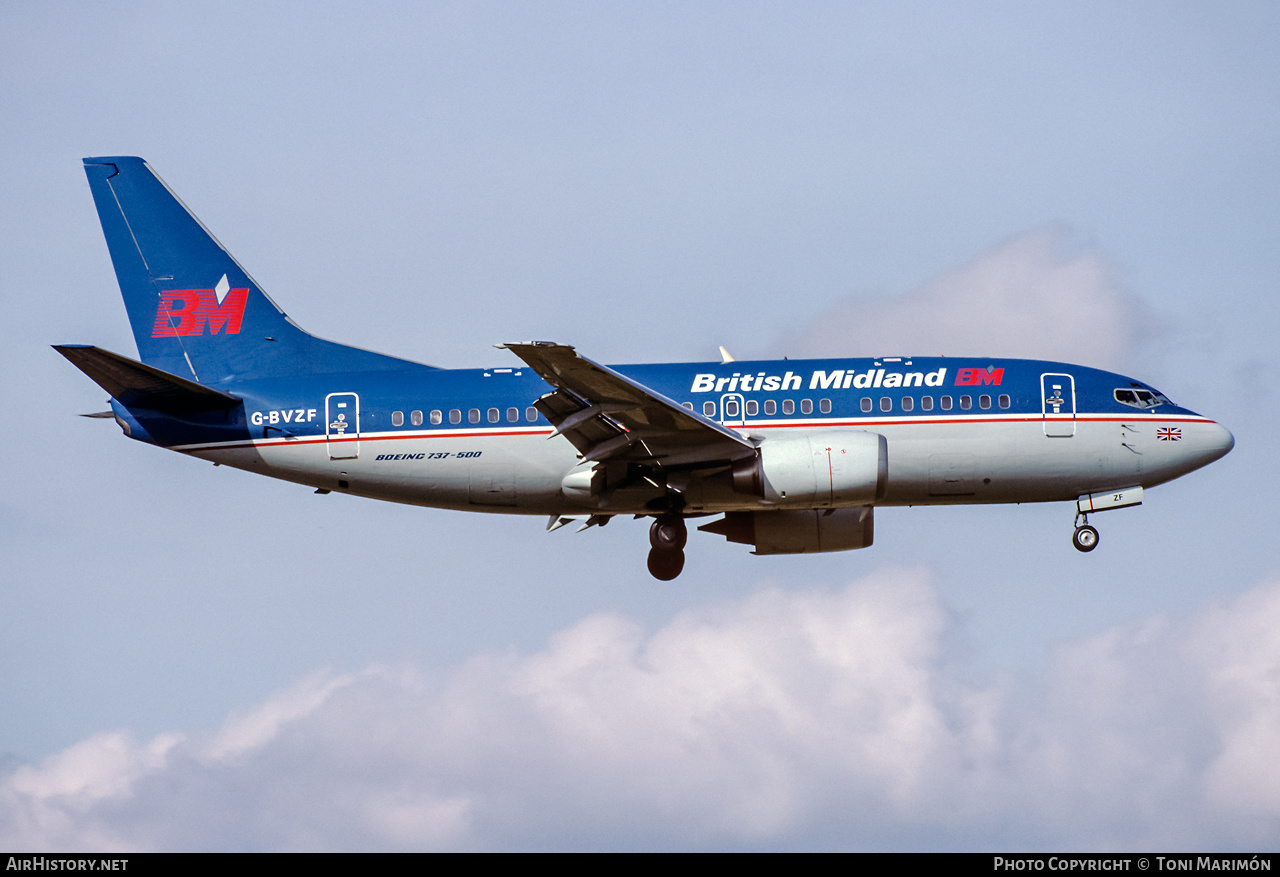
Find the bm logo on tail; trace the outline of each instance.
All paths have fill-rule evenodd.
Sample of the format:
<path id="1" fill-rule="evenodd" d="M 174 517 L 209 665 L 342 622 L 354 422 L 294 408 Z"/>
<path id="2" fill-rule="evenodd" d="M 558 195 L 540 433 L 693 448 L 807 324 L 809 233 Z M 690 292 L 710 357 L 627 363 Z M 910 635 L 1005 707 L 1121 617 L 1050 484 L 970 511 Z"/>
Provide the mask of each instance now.
<path id="1" fill-rule="evenodd" d="M 152 338 L 203 335 L 207 324 L 210 334 L 239 334 L 248 293 L 248 288 L 230 288 L 225 274 L 213 289 L 162 291 L 152 332 Z"/>

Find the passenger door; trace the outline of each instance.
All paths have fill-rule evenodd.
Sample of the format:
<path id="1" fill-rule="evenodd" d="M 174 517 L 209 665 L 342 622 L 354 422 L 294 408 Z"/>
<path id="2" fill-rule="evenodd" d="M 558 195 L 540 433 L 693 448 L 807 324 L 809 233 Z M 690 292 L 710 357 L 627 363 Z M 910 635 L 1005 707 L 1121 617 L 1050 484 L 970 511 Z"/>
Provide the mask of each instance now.
<path id="1" fill-rule="evenodd" d="M 1075 430 L 1076 406 L 1073 377 L 1068 374 L 1044 373 L 1041 377 L 1042 413 L 1044 432 L 1047 437 L 1073 437 Z"/>
<path id="2" fill-rule="evenodd" d="M 358 458 L 360 426 L 359 400 L 357 393 L 330 393 L 325 400 L 327 446 L 331 460 Z"/>

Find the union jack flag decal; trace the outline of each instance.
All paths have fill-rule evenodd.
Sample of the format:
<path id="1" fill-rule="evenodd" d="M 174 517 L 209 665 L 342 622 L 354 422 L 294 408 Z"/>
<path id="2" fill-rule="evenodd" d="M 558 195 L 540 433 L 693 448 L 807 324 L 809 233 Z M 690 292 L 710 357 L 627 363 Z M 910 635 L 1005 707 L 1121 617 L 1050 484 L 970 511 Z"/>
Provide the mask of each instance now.
<path id="1" fill-rule="evenodd" d="M 1163 441 L 1181 441 L 1181 432 L 1180 428 L 1159 428 L 1156 433 L 1157 439 Z"/>

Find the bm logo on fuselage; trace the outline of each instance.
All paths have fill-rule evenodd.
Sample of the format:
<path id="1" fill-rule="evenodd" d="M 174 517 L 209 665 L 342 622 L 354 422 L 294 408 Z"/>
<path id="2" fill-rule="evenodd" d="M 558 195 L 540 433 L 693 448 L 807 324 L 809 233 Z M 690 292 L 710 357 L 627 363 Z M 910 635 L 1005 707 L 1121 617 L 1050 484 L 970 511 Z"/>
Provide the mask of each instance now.
<path id="1" fill-rule="evenodd" d="M 248 292 L 247 288 L 230 288 L 225 274 L 213 289 L 162 290 L 151 337 L 201 336 L 207 326 L 210 334 L 236 334 L 240 332 Z"/>
<path id="2" fill-rule="evenodd" d="M 962 368 L 958 370 L 955 382 L 956 386 L 975 385 L 1001 385 L 1004 369 L 988 365 L 985 369 L 971 368 Z"/>

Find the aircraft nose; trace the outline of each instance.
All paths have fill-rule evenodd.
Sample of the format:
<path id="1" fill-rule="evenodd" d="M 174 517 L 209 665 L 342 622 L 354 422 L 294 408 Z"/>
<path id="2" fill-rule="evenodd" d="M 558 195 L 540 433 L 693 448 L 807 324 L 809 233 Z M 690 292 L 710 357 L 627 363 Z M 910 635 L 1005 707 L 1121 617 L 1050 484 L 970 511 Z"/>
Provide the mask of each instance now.
<path id="1" fill-rule="evenodd" d="M 1214 422 L 1206 424 L 1199 432 L 1197 444 L 1205 458 L 1203 463 L 1207 464 L 1224 456 L 1234 448 L 1235 440 L 1233 434 L 1220 424 Z"/>

